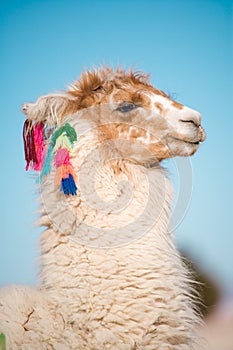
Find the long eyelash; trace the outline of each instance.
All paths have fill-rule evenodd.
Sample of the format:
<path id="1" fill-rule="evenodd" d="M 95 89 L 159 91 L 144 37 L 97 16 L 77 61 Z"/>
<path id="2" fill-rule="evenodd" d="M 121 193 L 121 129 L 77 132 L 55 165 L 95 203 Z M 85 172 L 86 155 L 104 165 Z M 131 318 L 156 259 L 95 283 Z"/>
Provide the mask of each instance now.
<path id="1" fill-rule="evenodd" d="M 177 100 L 178 98 L 178 94 L 176 92 L 172 92 L 168 91 L 167 94 L 169 98 L 169 99 L 173 100 Z"/>

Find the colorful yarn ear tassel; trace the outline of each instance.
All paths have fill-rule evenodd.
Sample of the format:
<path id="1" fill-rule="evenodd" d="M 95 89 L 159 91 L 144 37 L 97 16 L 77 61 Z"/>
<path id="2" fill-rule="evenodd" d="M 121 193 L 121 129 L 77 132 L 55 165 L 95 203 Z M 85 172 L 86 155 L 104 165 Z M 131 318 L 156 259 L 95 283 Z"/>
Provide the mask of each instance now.
<path id="1" fill-rule="evenodd" d="M 69 123 L 66 124 L 53 133 L 50 140 L 50 145 L 46 157 L 42 171 L 41 176 L 42 177 L 50 172 L 52 159 L 54 160 L 54 164 L 56 168 L 55 181 L 55 185 L 60 186 L 60 190 L 67 195 L 77 195 L 77 187 L 75 183 L 77 177 L 75 173 L 72 165 L 70 161 L 70 156 L 72 152 L 74 142 L 77 140 L 77 135 L 75 129 L 71 127 Z"/>
<path id="2" fill-rule="evenodd" d="M 76 195 L 77 188 L 75 182 L 77 178 L 72 165 L 70 161 L 70 155 L 71 155 L 74 142 L 77 140 L 77 135 L 74 129 L 70 126 L 71 125 L 67 123 L 55 132 L 55 144 L 53 150 L 55 154 L 54 159 L 54 163 L 57 170 L 56 171 L 55 180 L 55 184 L 60 185 L 60 190 L 64 192 L 64 194 L 69 195 Z"/>
<path id="3" fill-rule="evenodd" d="M 33 122 L 27 119 L 24 124 L 23 131 L 24 148 L 26 164 L 26 170 L 30 169 L 33 170 L 40 171 L 42 168 L 44 162 L 45 152 L 45 146 L 43 134 L 44 130 L 44 125 L 43 123 L 39 123 L 33 124 Z"/>
<path id="4" fill-rule="evenodd" d="M 77 188 L 75 184 L 76 176 L 75 172 L 74 172 L 72 164 L 70 162 L 70 154 L 68 149 L 64 148 L 60 148 L 57 152 L 54 158 L 54 163 L 57 169 L 55 177 L 55 184 L 60 185 L 60 189 L 66 194 L 76 195 L 76 192 Z"/>

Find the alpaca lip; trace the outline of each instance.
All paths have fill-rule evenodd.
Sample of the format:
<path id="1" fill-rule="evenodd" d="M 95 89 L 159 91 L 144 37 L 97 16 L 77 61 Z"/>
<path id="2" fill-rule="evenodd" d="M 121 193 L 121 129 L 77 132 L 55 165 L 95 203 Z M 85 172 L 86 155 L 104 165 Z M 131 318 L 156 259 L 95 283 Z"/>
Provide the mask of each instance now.
<path id="1" fill-rule="evenodd" d="M 204 129 L 200 124 L 198 128 L 199 130 L 198 135 L 195 136 L 197 137 L 193 137 L 193 140 L 189 139 L 187 139 L 184 135 L 184 138 L 180 137 L 177 137 L 173 136 L 173 139 L 178 141 L 183 142 L 187 144 L 196 145 L 196 146 L 200 144 L 200 143 L 205 141 L 206 139 L 206 134 Z"/>
<path id="2" fill-rule="evenodd" d="M 200 142 L 204 142 L 206 139 L 206 134 L 204 129 L 200 124 L 199 128 L 201 131 L 201 138 Z"/>
<path id="3" fill-rule="evenodd" d="M 195 142 L 185 141 L 184 142 L 195 145 L 199 145 L 200 143 L 200 141 Z"/>
<path id="4" fill-rule="evenodd" d="M 199 145 L 202 140 L 197 141 L 185 140 L 181 138 L 173 137 L 173 139 L 178 141 L 183 142 L 187 144 L 195 145 Z"/>
<path id="5" fill-rule="evenodd" d="M 194 141 L 196 142 L 191 141 L 187 141 L 183 140 L 183 142 L 190 144 L 197 145 L 199 145 L 201 141 Z"/>

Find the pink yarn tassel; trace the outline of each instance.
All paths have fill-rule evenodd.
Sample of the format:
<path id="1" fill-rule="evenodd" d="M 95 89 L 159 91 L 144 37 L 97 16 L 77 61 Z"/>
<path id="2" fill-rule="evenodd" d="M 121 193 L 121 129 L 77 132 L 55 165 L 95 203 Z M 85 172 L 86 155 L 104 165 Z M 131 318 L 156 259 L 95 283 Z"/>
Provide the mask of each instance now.
<path id="1" fill-rule="evenodd" d="M 54 161 L 56 168 L 60 167 L 60 166 L 65 164 L 68 165 L 68 164 L 71 165 L 70 162 L 70 157 L 68 149 L 64 148 L 60 148 L 57 152 L 54 158 Z"/>
<path id="2" fill-rule="evenodd" d="M 45 146 L 43 133 L 44 131 L 44 127 L 43 123 L 37 123 L 34 127 L 34 139 L 36 151 L 37 161 L 34 165 L 34 170 L 40 171 L 42 168 L 44 162 L 45 156 Z"/>

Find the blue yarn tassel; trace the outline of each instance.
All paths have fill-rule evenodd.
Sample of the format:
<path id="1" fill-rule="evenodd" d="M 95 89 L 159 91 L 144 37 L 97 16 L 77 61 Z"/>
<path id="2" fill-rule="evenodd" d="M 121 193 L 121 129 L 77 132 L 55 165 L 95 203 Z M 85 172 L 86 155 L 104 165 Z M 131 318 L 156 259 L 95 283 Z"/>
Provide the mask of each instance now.
<path id="1" fill-rule="evenodd" d="M 43 177 L 43 176 L 48 175 L 51 169 L 51 163 L 54 157 L 53 150 L 53 148 L 55 144 L 55 132 L 51 135 L 50 140 L 50 145 L 47 152 L 43 167 L 39 177 L 38 182 L 41 182 Z"/>
<path id="2" fill-rule="evenodd" d="M 53 146 L 52 143 L 49 147 L 44 163 L 42 170 L 38 179 L 39 184 L 42 180 L 43 176 L 48 175 L 51 169 L 51 161 L 52 161 L 54 157 L 53 150 Z"/>
<path id="3" fill-rule="evenodd" d="M 69 194 L 74 195 L 76 195 L 77 188 L 72 175 L 70 174 L 69 173 L 69 178 L 62 179 L 61 188 L 60 190 L 64 192 L 64 194 L 69 195 Z"/>

